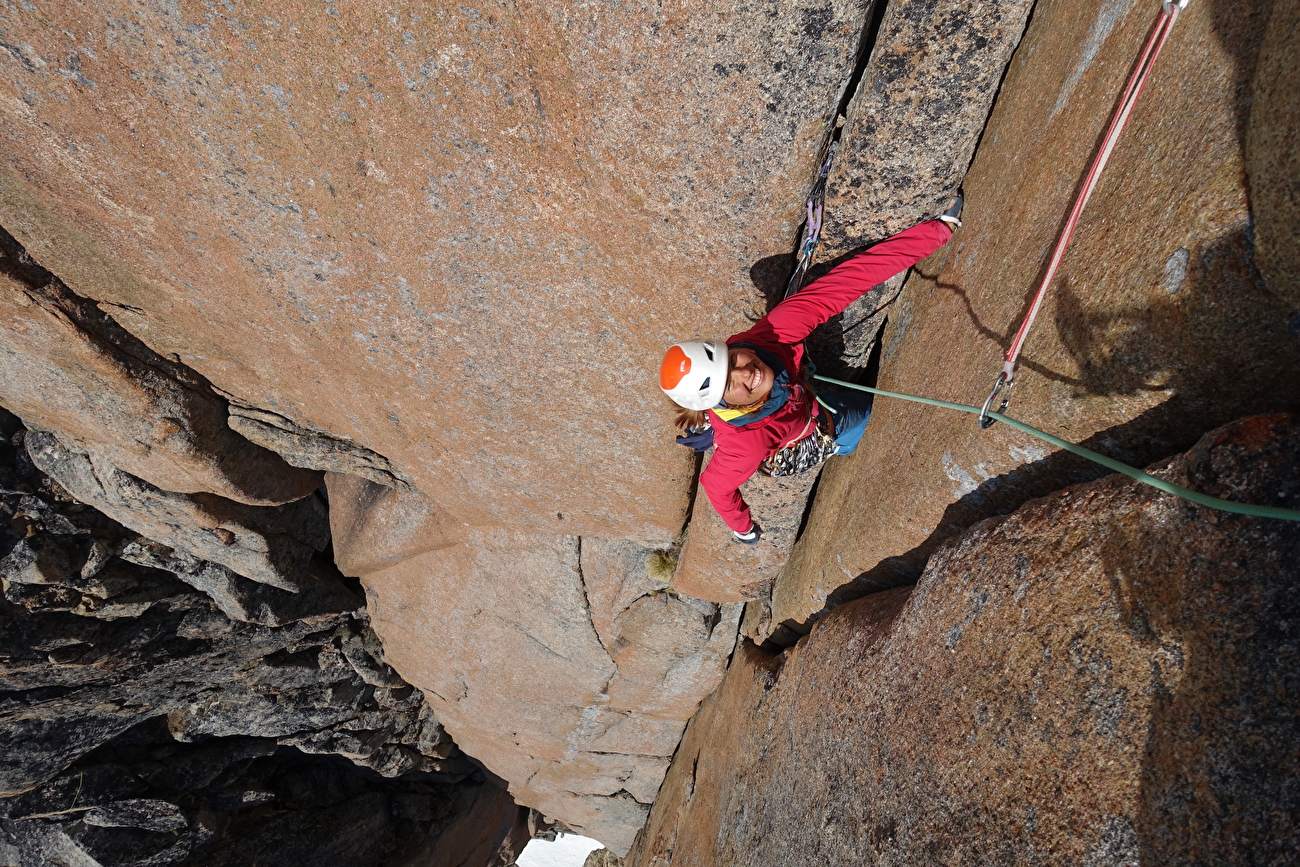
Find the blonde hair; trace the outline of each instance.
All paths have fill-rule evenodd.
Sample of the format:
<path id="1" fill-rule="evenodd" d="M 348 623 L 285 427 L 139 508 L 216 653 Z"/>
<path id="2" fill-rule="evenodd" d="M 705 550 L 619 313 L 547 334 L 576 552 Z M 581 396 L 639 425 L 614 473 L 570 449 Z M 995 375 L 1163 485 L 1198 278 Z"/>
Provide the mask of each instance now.
<path id="1" fill-rule="evenodd" d="M 673 421 L 675 426 L 683 431 L 695 428 L 702 428 L 707 422 L 706 410 L 692 410 L 674 404 L 675 413 Z"/>

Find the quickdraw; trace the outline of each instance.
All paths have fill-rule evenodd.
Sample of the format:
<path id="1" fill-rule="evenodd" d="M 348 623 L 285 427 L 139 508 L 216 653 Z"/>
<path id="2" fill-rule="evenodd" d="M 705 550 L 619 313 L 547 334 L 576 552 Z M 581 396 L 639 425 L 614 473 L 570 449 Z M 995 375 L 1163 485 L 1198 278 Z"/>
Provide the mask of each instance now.
<path id="1" fill-rule="evenodd" d="M 997 420 L 991 408 L 996 400 L 1002 397 L 997 412 L 1005 412 L 1010 400 L 1010 391 L 1015 382 L 1016 364 L 1031 327 L 1064 256 L 1088 199 L 1096 186 L 1139 97 L 1148 77 L 1180 11 L 1186 7 L 1188 0 L 1164 0 L 1161 11 L 1144 46 L 1142 54 L 1132 71 L 1101 145 L 1096 154 L 1061 232 L 1028 312 L 1005 354 L 1005 362 L 979 414 L 979 427 L 987 429 Z"/>
<path id="2" fill-rule="evenodd" d="M 783 300 L 798 292 L 802 288 L 816 248 L 819 242 L 823 219 L 825 193 L 830 169 L 839 146 L 839 141 L 831 141 L 827 148 L 818 177 L 811 190 L 805 204 L 806 220 L 796 268 L 787 285 Z"/>

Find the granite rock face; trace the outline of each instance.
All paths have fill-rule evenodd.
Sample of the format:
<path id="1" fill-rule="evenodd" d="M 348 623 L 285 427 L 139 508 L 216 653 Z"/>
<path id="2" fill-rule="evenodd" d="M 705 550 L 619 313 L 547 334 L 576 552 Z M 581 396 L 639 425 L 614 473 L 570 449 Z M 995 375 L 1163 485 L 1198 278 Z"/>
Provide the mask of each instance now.
<path id="1" fill-rule="evenodd" d="M 1136 466 L 1185 450 L 1204 432 L 1241 415 L 1300 408 L 1300 378 L 1279 373 L 1300 369 L 1295 303 L 1267 285 L 1255 263 L 1256 240 L 1243 150 L 1261 41 L 1269 30 L 1269 8 L 1257 4 L 1197 4 L 1182 12 L 1090 203 L 1021 357 L 1010 415 Z M 968 176 L 963 226 L 943 249 L 914 269 L 883 330 L 879 385 L 891 391 L 980 405 L 1024 312 L 1118 93 L 1159 11 L 1144 3 L 1039 4 L 1009 70 Z M 770 629 L 789 624 L 802 632 L 824 609 L 875 590 L 915 582 L 934 547 L 976 522 L 1103 471 L 999 424 L 984 432 L 965 414 L 880 398 L 858 452 L 826 466 L 801 540 L 774 588 Z M 1279 160 L 1294 142 L 1277 141 Z"/>
<path id="2" fill-rule="evenodd" d="M 145 779 L 67 819 L 5 813 L 7 841 L 27 858 L 111 860 L 95 835 L 124 834 L 121 852 L 152 858 L 169 827 L 199 848 L 167 858 L 233 864 L 263 848 L 302 861 L 273 838 L 333 840 L 351 863 L 425 864 L 409 852 L 505 852 L 530 834 L 528 814 L 487 790 L 458 743 L 507 784 L 516 801 L 626 852 L 656 797 L 676 804 L 689 788 L 680 776 L 658 795 L 687 719 L 719 680 L 735 640 L 739 598 L 753 597 L 746 632 L 791 639 L 826 609 L 867 591 L 915 581 L 935 548 L 980 521 L 1096 473 L 1008 432 L 880 403 L 859 454 L 830 463 L 795 558 L 766 593 L 799 531 L 810 478 L 750 483 L 766 544 L 740 549 L 702 498 L 682 540 L 694 463 L 671 442 L 652 368 L 670 340 L 738 331 L 766 298 L 760 264 L 788 258 L 807 191 L 873 4 L 864 0 L 677 6 L 621 4 L 281 5 L 272 10 L 98 1 L 9 5 L 0 12 L 0 225 L 9 231 L 0 265 L 0 400 L 33 423 L 22 449 L 59 484 L 1 494 L 15 532 L 4 536 L 6 678 L 0 720 L 25 751 L 5 758 L 12 799 L 62 795 L 87 762 L 139 767 L 212 744 L 272 751 L 213 763 L 252 771 L 233 811 L 227 781 L 182 791 Z M 1228 418 L 1292 404 L 1300 349 L 1287 261 L 1292 153 L 1288 14 L 1255 4 L 1189 6 L 1096 198 L 1027 354 L 1013 412 L 1139 464 L 1174 453 Z M 967 179 L 967 227 L 902 290 L 882 284 L 817 338 L 831 368 L 862 369 L 886 309 L 882 385 L 978 402 L 1116 92 L 1154 11 L 1129 0 L 1040 4 Z M 829 204 L 827 257 L 934 213 L 960 180 L 1028 8 L 1026 0 L 987 3 L 965 18 L 952 2 L 890 3 L 846 126 Z M 1159 686 L 1124 668 L 1134 720 L 1178 686 L 1136 625 L 1115 658 L 1157 660 Z M 842 777 L 753 769 L 754 803 L 788 802 Z M 1104 667 L 1047 671 L 1064 700 L 1114 706 Z M 885 641 L 921 596 L 879 596 L 863 641 Z M 304 758 L 329 796 L 302 808 L 274 780 L 297 779 Z M 402 789 L 415 777 L 487 806 L 440 809 Z M 959 754 L 934 726 L 955 696 L 936 693 L 911 727 Z M 769 652 L 749 649 L 736 677 L 771 686 Z M 1082 755 L 1114 749 L 1105 720 L 1077 737 Z M 1119 809 L 1101 857 L 1132 839 Z M 748 685 L 728 693 L 737 726 L 750 715 Z M 371 624 L 330 555 L 344 575 L 361 578 L 373 609 Z M 1039 631 L 1078 599 L 1047 596 Z M 732 860 L 774 855 L 778 834 Z M 134 531 L 66 501 L 62 488 Z M 1219 783 L 1162 800 L 1170 811 Z M 700 786 L 696 809 L 727 793 Z M 769 755 L 797 754 L 804 732 Z M 983 661 L 955 638 L 962 665 Z M 742 815 L 736 834 L 767 833 Z M 681 838 L 707 842 L 708 822 Z"/>
<path id="3" fill-rule="evenodd" d="M 1300 11 L 1295 4 L 1275 1 L 1261 45 L 1249 115 L 1245 151 L 1256 237 L 1256 261 L 1269 288 L 1291 303 L 1300 317 L 1300 183 L 1300 78 Z M 1300 318 L 1291 326 L 1300 333 Z"/>
<path id="4" fill-rule="evenodd" d="M 25 445 L 33 463 L 79 501 L 92 506 L 117 521 L 152 540 L 222 566 L 245 578 L 294 593 L 311 587 L 315 580 L 308 567 L 314 554 L 324 549 L 329 539 L 328 516 L 324 503 L 314 495 L 279 507 L 246 506 L 211 494 L 181 494 L 157 488 L 108 464 L 97 454 L 83 454 L 65 446 L 55 435 L 30 430 L 25 437 Z"/>
<path id="5" fill-rule="evenodd" d="M 751 264 L 792 247 L 821 145 L 851 71 L 868 4 L 863 0 L 811 0 L 674 7 L 567 2 L 533 7 L 488 1 L 441 7 L 406 2 L 371 8 L 292 2 L 269 14 L 220 6 L 150 6 L 107 0 L 6 7 L 0 15 L 0 98 L 0 223 L 76 292 L 110 306 L 117 321 L 159 353 L 190 366 L 226 395 L 379 455 L 426 496 L 469 523 L 521 526 L 542 534 L 588 534 L 666 544 L 681 532 L 692 462 L 665 436 L 647 436 L 644 416 L 610 412 L 611 406 L 662 404 L 652 373 L 665 345 L 684 337 L 737 330 L 761 297 L 749 280 Z"/>
<path id="6" fill-rule="evenodd" d="M 211 600 L 185 583 L 203 563 L 138 536 L 95 510 L 71 500 L 28 460 L 15 419 L 4 415 L 4 432 L 20 442 L 0 444 L 0 580 L 0 733 L 7 748 L 0 760 L 0 856 L 12 865 L 241 864 L 275 853 L 292 863 L 435 864 L 511 864 L 537 822 L 459 750 L 419 692 L 388 665 L 357 597 L 339 583 L 332 595 L 263 590 L 315 604 L 291 615 L 275 600 L 250 613 L 267 615 L 260 624 L 232 619 L 220 597 Z"/>
<path id="7" fill-rule="evenodd" d="M 692 459 L 623 406 L 664 406 L 651 374 L 664 345 L 678 338 L 738 330 L 763 298 L 750 267 L 789 248 L 869 11 L 866 0 L 829 0 L 676 8 L 578 4 L 518 7 L 491 2 L 445 9 L 409 4 L 361 11 L 292 3 L 266 15 L 223 7 L 145 7 L 113 1 L 0 11 L 0 94 L 0 222 L 41 280 L 15 277 L 15 295 L 52 285 L 153 365 L 209 401 L 200 434 L 265 457 L 299 488 L 274 511 L 245 510 L 213 482 L 190 485 L 148 453 L 132 461 L 90 436 L 101 418 L 77 392 L 113 395 L 148 379 L 113 347 L 50 359 L 39 375 L 71 379 L 65 419 L 0 392 L 32 425 L 33 454 L 63 487 L 145 537 L 113 553 L 123 565 L 165 571 L 209 596 L 227 618 L 288 630 L 341 604 L 320 566 L 327 540 L 315 481 L 326 471 L 334 560 L 346 574 L 364 578 L 385 619 L 376 621 L 405 673 L 440 688 L 449 722 L 524 799 L 624 850 L 646 814 L 687 717 L 718 680 L 733 643 L 740 609 L 682 597 L 667 587 L 691 487 Z M 243 697 L 192 712 L 185 729 L 220 738 L 239 726 Z M 145 427 L 173 413 L 159 387 L 114 412 Z M 60 557 L 33 550 L 19 567 L 40 576 Z M 104 336 L 97 330 L 55 332 L 51 344 Z M 125 370 L 126 386 L 81 372 Z M 123 441 L 151 442 L 122 420 Z M 20 300 L 12 330 L 26 336 Z M 12 357 L 45 357 L 23 343 Z M 473 700 L 453 702 L 461 679 Z"/>
<path id="8" fill-rule="evenodd" d="M 731 530 L 717 513 L 702 490 L 698 493 L 689 528 L 672 585 L 677 591 L 695 597 L 716 602 L 729 602 L 770 597 L 773 580 L 790 556 L 807 506 L 808 497 L 819 475 L 816 470 L 793 476 L 773 477 L 758 473 L 743 484 L 740 490 L 763 529 L 763 538 L 755 545 L 749 546 L 736 542 Z M 710 451 L 704 465 L 712 455 Z"/>
<path id="9" fill-rule="evenodd" d="M 388 486 L 353 475 L 326 473 L 326 483 L 329 499 L 329 519 L 335 562 L 345 575 L 358 576 L 373 572 L 431 550 L 458 544 L 467 527 L 417 491 L 399 486 Z"/>
<path id="10" fill-rule="evenodd" d="M 687 720 L 720 679 L 734 645 L 740 605 L 720 606 L 675 594 L 667 589 L 672 567 L 668 556 L 633 544 L 574 537 L 544 538 L 503 530 L 470 530 L 462 544 L 423 553 L 399 564 L 363 576 L 374 625 L 394 666 L 426 694 L 435 713 L 462 748 L 507 782 L 514 799 L 624 853 L 644 821 Z M 419 596 L 420 606 L 405 602 Z"/>
<path id="11" fill-rule="evenodd" d="M 279 626 L 306 618 L 356 609 L 360 604 L 356 594 L 343 584 L 337 571 L 321 558 L 315 558 L 307 564 L 302 587 L 294 593 L 244 578 L 228 568 L 151 540 L 137 539 L 118 546 L 115 550 L 122 560 L 142 566 L 167 572 L 209 597 L 226 616 L 233 620 L 269 626 Z"/>
<path id="12" fill-rule="evenodd" d="M 199 374 L 158 354 L 130 334 L 99 306 L 74 292 L 37 263 L 6 231 L 0 231 L 0 400 L 30 424 L 61 433 L 66 440 L 102 454 L 107 461 L 144 480 L 172 491 L 213 493 L 247 504 L 274 505 L 301 499 L 321 484 L 319 474 L 293 468 L 272 452 L 255 445 L 226 428 L 226 404 Z"/>
<path id="13" fill-rule="evenodd" d="M 887 237 L 918 222 L 940 215 L 956 192 L 971 161 L 1004 72 L 1020 40 L 1034 0 L 996 0 L 975 5 L 959 0 L 909 0 L 887 4 L 862 78 L 846 112 L 841 151 L 828 178 L 825 225 L 820 256 L 827 260 Z"/>
<path id="14" fill-rule="evenodd" d="M 1298 771 L 1300 668 L 1294 665 L 1300 608 L 1300 523 L 1240 516 L 1198 507 L 1116 475 L 1032 501 L 1008 517 L 989 519 L 937 549 L 918 585 L 871 594 L 827 614 L 798 645 L 778 654 L 744 641 L 722 686 L 691 723 L 647 826 L 627 860 L 629 865 L 843 865 L 1039 863 L 1113 865 L 1191 863 L 1275 864 L 1290 861 L 1300 841 Z M 1157 474 L 1231 500 L 1294 508 L 1300 504 L 1300 422 L 1284 415 L 1250 418 L 1212 432 Z"/>
<path id="15" fill-rule="evenodd" d="M 280 455 L 292 466 L 352 475 L 388 487 L 409 487 L 409 481 L 383 456 L 357 444 L 302 426 L 279 414 L 232 400 L 228 422 L 230 428 L 250 441 Z"/>
<path id="16" fill-rule="evenodd" d="M 989 113 L 1001 76 L 1021 37 L 1032 0 L 1010 0 L 981 4 L 978 10 L 952 0 L 911 0 L 887 5 L 859 86 L 848 106 L 838 154 L 828 180 L 825 223 L 819 257 L 826 262 L 809 276 L 814 278 L 844 256 L 943 211 L 961 183 Z M 704 496 L 697 496 L 690 520 L 691 530 L 674 587 L 711 600 L 769 599 L 771 583 L 789 558 L 816 475 L 783 481 L 755 477 L 742 490 L 769 538 L 753 550 L 732 544 L 730 533 Z M 907 274 L 902 274 L 871 289 L 809 337 L 809 351 L 823 375 L 854 380 L 868 367 L 881 328 Z"/>
<path id="17" fill-rule="evenodd" d="M 624 867 L 624 860 L 620 858 L 613 852 L 607 849 L 600 849 L 590 853 L 584 863 L 583 867 Z"/>

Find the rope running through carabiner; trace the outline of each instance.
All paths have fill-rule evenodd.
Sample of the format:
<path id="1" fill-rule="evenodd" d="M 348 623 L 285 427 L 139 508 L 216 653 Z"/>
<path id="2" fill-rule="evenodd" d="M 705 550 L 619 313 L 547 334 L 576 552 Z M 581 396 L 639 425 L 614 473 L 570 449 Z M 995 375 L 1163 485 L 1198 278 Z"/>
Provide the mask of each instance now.
<path id="1" fill-rule="evenodd" d="M 1005 411 L 1009 403 L 1009 392 L 1015 381 L 1016 363 L 1039 309 L 1063 259 L 1088 199 L 1094 190 L 1142 91 L 1147 79 L 1181 9 L 1185 7 L 1189 0 L 1164 0 L 1161 11 L 1144 46 L 1142 54 L 1132 71 L 1101 145 L 1096 154 L 1061 232 L 1027 314 L 1005 354 L 1005 363 L 980 412 L 980 424 L 982 428 L 990 427 L 997 415 L 989 411 L 997 397 L 1002 396 L 999 411 Z"/>
<path id="2" fill-rule="evenodd" d="M 909 395 L 846 382 L 814 374 L 815 379 L 842 387 L 894 398 L 975 414 L 985 412 L 995 419 L 1053 445 L 1088 459 L 1113 471 L 1121 473 L 1149 486 L 1200 505 L 1232 513 L 1300 522 L 1300 510 L 1246 504 L 1225 500 L 1200 493 L 1149 474 L 1099 453 L 1059 438 L 995 411 L 984 410 L 971 406 Z"/>

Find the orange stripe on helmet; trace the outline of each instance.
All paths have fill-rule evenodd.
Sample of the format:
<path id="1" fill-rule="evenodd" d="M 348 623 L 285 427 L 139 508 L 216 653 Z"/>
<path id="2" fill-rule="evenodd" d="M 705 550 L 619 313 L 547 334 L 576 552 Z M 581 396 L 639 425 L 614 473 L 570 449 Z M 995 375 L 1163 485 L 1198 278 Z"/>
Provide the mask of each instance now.
<path id="1" fill-rule="evenodd" d="M 691 360 L 679 345 L 673 345 L 666 353 L 661 364 L 660 375 L 661 389 L 670 390 L 676 387 L 691 369 Z"/>

